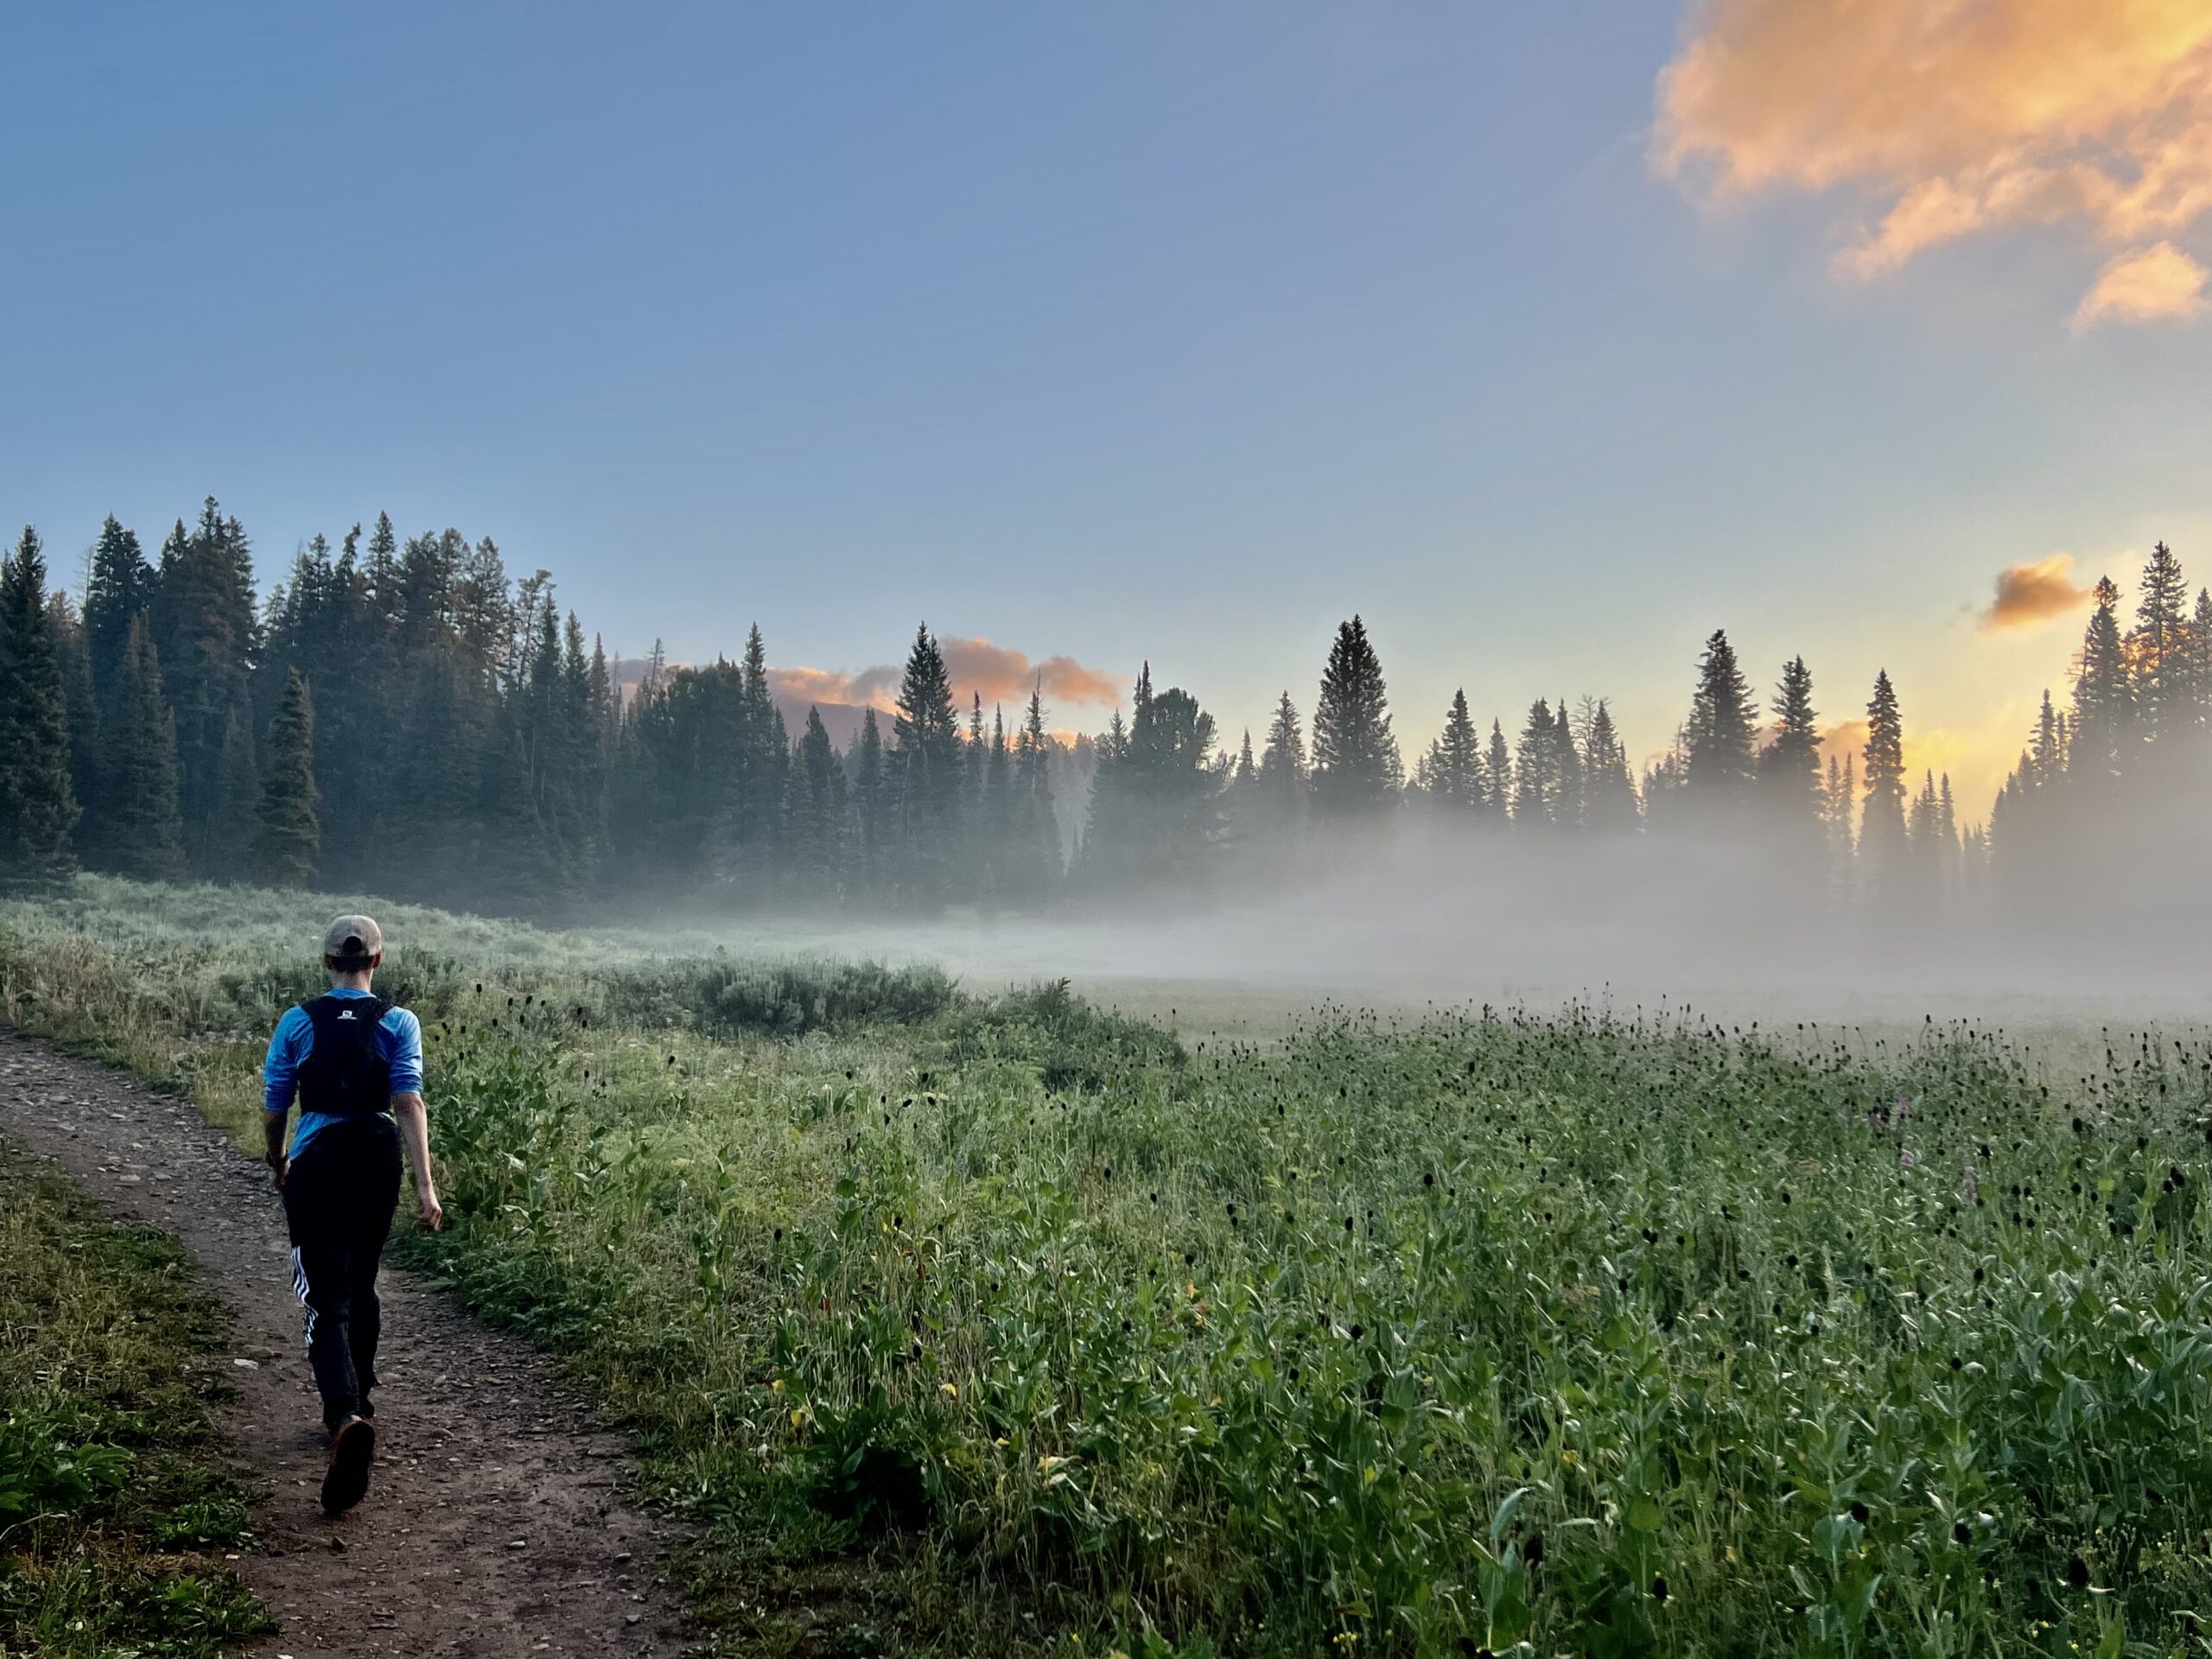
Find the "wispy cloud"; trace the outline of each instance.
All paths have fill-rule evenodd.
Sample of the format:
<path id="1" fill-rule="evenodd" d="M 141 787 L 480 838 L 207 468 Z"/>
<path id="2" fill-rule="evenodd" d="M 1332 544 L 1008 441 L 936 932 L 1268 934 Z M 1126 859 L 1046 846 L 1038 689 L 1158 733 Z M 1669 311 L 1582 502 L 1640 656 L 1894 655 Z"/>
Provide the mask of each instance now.
<path id="1" fill-rule="evenodd" d="M 1062 654 L 1033 660 L 1022 652 L 981 638 L 944 637 L 938 639 L 957 702 L 963 707 L 978 696 L 986 706 L 1024 702 L 1036 685 L 1052 702 L 1110 705 L 1119 699 L 1119 689 L 1114 678 Z M 887 712 L 893 707 L 902 671 L 900 665 L 880 664 L 851 673 L 804 666 L 769 670 L 769 677 L 776 696 L 789 704 L 872 705 Z"/>
<path id="2" fill-rule="evenodd" d="M 1873 212 L 1834 259 L 1838 274 L 1865 280 L 1901 269 L 1923 251 L 1972 234 L 2031 224 L 2079 223 L 2096 242 L 2126 250 L 2105 273 L 2139 264 L 2138 301 L 2083 302 L 2091 316 L 2131 321 L 2194 314 L 2173 298 L 2189 257 L 2166 243 L 2212 215 L 2212 7 L 2199 0 L 1707 0 L 1691 12 L 1681 48 L 1660 77 L 1653 160 L 1662 172 L 1721 202 L 1764 189 L 1857 190 Z"/>
<path id="3" fill-rule="evenodd" d="M 2035 625 L 2074 610 L 2088 601 L 2092 588 L 2075 582 L 2072 575 L 2074 561 L 2070 555 L 2057 554 L 2036 562 L 2012 565 L 1997 574 L 1993 602 L 1979 617 L 1980 629 L 1993 632 Z"/>
<path id="4" fill-rule="evenodd" d="M 2188 321 L 2202 314 L 2207 307 L 2206 287 L 2212 276 L 2201 263 L 2163 240 L 2151 247 L 2116 257 L 2105 266 L 2075 314 L 2074 325 L 2080 331 L 2107 319 L 2122 321 Z"/>

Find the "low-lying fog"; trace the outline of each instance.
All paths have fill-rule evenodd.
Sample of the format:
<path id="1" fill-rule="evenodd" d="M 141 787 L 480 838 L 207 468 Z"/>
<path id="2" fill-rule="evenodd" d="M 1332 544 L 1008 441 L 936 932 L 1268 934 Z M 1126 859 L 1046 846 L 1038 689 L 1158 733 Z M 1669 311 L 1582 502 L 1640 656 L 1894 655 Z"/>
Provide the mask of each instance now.
<path id="1" fill-rule="evenodd" d="M 1264 1030 L 1323 999 L 1396 1011 L 1479 1004 L 1551 1006 L 1578 997 L 1628 1008 L 1693 1007 L 1728 1020 L 1888 1026 L 1964 1017 L 2013 1029 L 2038 1025 L 2189 1027 L 2212 1017 L 2212 935 L 2202 892 L 2174 893 L 2166 874 L 2107 867 L 2031 906 L 1931 881 L 1845 909 L 1767 847 L 1595 841 L 1537 849 L 1508 840 L 1402 836 L 1387 855 L 1338 862 L 1338 873 L 1252 897 L 1094 908 L 1042 920 L 980 912 L 702 926 L 701 918 L 669 918 L 672 930 L 741 950 L 938 961 L 976 990 L 1064 976 L 1099 1002 L 1166 1015 L 1189 1029 Z"/>

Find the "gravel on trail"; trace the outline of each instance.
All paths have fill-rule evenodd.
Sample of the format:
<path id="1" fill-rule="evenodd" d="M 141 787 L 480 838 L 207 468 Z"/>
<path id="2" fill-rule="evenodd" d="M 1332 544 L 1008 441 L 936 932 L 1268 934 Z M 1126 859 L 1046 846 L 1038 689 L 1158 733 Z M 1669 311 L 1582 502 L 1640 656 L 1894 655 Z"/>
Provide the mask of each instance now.
<path id="1" fill-rule="evenodd" d="M 680 1530 L 630 1501 L 634 1473 L 626 1441 L 558 1380 L 553 1363 L 513 1337 L 486 1329 L 416 1274 L 385 1267 L 375 1471 L 365 1503 L 334 1523 L 319 1509 L 325 1444 L 292 1285 L 282 1211 L 265 1166 L 239 1153 L 186 1101 L 153 1093 L 108 1067 L 62 1056 L 0 1031 L 0 1131 L 54 1164 L 118 1215 L 174 1233 L 235 1316 L 230 1352 L 218 1360 L 238 1395 L 221 1412 L 232 1471 L 267 1499 L 257 1524 L 258 1547 L 236 1565 L 277 1617 L 280 1633 L 251 1649 L 264 1656 L 405 1655 L 479 1656 L 555 1654 L 679 1655 L 692 1643 L 664 1558 Z"/>

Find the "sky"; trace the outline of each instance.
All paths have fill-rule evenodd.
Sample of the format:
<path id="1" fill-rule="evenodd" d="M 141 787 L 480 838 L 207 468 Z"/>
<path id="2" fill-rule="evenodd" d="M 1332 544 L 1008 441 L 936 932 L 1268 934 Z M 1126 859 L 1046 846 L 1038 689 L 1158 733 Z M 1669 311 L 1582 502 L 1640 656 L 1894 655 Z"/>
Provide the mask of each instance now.
<path id="1" fill-rule="evenodd" d="M 1656 751 L 1682 715 L 1703 639 L 1723 626 L 1763 692 L 1802 652 L 1828 721 L 1859 716 L 1878 667 L 1897 682 L 1913 762 L 1948 769 L 1978 817 L 2079 635 L 2086 584 L 2107 572 L 2125 588 L 2161 537 L 2199 582 L 2212 569 L 2212 12 L 2198 0 L 1558 0 L 1542 7 L 1222 1 L 1200 6 L 118 5 L 8 8 L 0 25 L 0 516 L 36 524 L 66 580 L 111 511 L 151 543 L 210 493 L 245 521 L 269 581 L 306 539 L 390 511 L 399 529 L 494 537 L 518 573 L 541 567 L 610 650 L 693 662 L 737 651 L 755 620 L 786 683 L 826 697 L 876 694 L 919 623 L 956 640 L 991 696 L 1044 669 L 1056 728 L 1096 730 L 1141 662 L 1257 737 L 1283 689 L 1308 714 L 1331 633 L 1357 611 L 1378 645 L 1408 760 L 1433 735 L 1454 688 L 1513 732 L 1534 697 L 1609 697 L 1637 754 Z"/>

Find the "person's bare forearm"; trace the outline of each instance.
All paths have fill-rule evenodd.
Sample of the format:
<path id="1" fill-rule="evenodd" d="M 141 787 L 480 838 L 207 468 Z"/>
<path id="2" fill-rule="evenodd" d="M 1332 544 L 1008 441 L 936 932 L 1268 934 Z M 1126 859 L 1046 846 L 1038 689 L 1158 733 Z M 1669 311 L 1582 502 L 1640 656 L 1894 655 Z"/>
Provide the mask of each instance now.
<path id="1" fill-rule="evenodd" d="M 285 1150 L 285 1136 L 289 1118 L 289 1112 L 264 1111 L 265 1161 L 273 1173 L 276 1187 L 282 1190 L 288 1163 Z"/>
<path id="2" fill-rule="evenodd" d="M 435 1230 L 442 1221 L 442 1210 L 435 1188 L 428 1141 L 427 1109 L 421 1095 L 412 1091 L 392 1096 L 391 1103 L 409 1165 L 414 1178 L 418 1202 L 418 1219 L 425 1230 Z"/>

